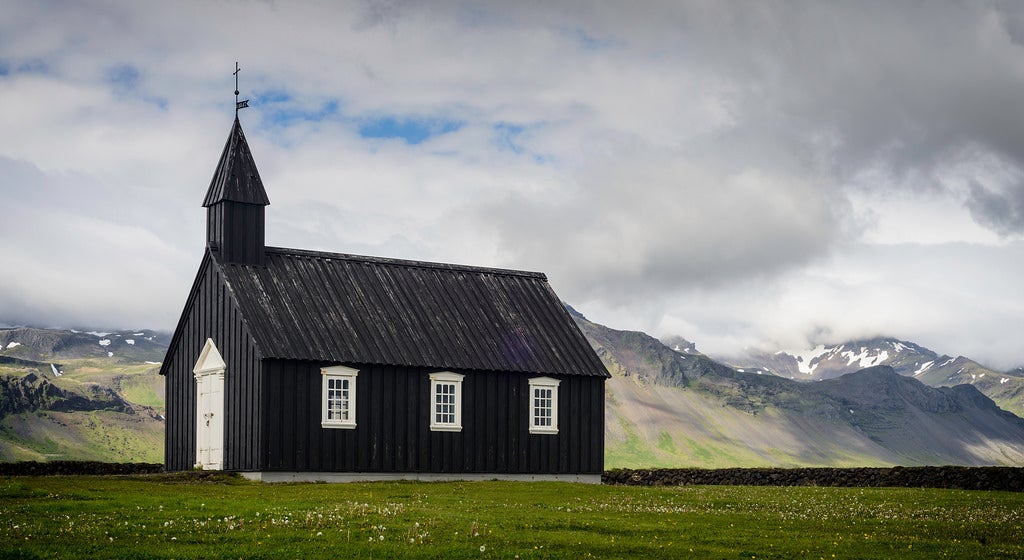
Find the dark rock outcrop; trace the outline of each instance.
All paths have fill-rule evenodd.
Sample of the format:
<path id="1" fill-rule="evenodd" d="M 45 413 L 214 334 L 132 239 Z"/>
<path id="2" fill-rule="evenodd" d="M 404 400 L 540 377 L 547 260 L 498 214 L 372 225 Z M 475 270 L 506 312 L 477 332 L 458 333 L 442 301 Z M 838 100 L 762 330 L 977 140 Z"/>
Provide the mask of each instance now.
<path id="1" fill-rule="evenodd" d="M 135 412 L 131 405 L 110 388 L 92 384 L 85 386 L 81 393 L 68 390 L 55 385 L 45 378 L 32 372 L 22 377 L 0 377 L 0 418 L 13 414 L 43 410 L 63 412 L 77 411 L 108 410 L 130 414 Z"/>

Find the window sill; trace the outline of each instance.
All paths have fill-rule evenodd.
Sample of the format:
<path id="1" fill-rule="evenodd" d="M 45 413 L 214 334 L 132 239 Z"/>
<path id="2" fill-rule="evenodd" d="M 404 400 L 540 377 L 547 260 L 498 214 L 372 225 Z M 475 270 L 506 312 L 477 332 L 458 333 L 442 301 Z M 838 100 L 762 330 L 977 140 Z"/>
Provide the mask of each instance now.
<path id="1" fill-rule="evenodd" d="M 330 422 L 322 422 L 321 427 L 327 429 L 353 429 L 357 426 L 354 422 L 350 423 Z"/>
<path id="2" fill-rule="evenodd" d="M 447 425 L 431 425 L 430 428 L 431 431 L 450 432 L 461 432 L 462 428 L 461 426 Z"/>
<path id="3" fill-rule="evenodd" d="M 539 434 L 550 435 L 559 433 L 557 428 L 551 428 L 531 427 L 528 433 L 535 434 Z"/>

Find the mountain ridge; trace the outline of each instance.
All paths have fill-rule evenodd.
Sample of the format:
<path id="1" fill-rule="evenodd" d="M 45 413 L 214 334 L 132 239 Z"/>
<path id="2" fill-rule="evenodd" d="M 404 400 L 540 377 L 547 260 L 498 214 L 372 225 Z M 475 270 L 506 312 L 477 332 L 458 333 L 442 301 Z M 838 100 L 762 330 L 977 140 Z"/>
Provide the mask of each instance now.
<path id="1" fill-rule="evenodd" d="M 1002 372 L 988 368 L 964 356 L 954 357 L 938 353 L 917 344 L 890 337 L 877 337 L 869 339 L 854 340 L 828 346 L 822 345 L 806 352 L 767 351 L 751 349 L 732 356 L 715 356 L 719 360 L 733 367 L 755 370 L 796 380 L 815 381 L 837 378 L 861 369 L 878 365 L 890 366 L 899 374 L 914 378 L 931 387 L 949 387 L 962 384 L 974 385 L 1001 407 L 1024 417 L 1024 368 Z"/>
<path id="2" fill-rule="evenodd" d="M 0 328 L 0 356 L 27 359 L 38 362 L 91 357 L 96 358 L 122 356 L 132 359 L 157 362 L 162 360 L 170 337 L 165 333 L 146 329 L 109 332 L 85 331 L 70 329 L 48 329 L 33 327 Z"/>

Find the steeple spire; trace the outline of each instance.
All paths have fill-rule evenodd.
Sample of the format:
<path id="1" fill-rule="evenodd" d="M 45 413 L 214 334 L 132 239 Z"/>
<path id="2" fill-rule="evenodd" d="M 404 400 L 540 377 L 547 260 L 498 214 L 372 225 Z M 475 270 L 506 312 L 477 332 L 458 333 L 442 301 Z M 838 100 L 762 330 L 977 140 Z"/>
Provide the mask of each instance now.
<path id="1" fill-rule="evenodd" d="M 202 206 L 207 207 L 222 201 L 229 201 L 268 206 L 269 201 L 239 121 L 236 116 L 230 133 Z"/>
<path id="2" fill-rule="evenodd" d="M 264 263 L 265 245 L 265 209 L 269 200 L 236 113 L 231 130 L 202 205 L 207 208 L 207 243 L 211 250 L 216 252 L 221 262 L 260 265 Z"/>

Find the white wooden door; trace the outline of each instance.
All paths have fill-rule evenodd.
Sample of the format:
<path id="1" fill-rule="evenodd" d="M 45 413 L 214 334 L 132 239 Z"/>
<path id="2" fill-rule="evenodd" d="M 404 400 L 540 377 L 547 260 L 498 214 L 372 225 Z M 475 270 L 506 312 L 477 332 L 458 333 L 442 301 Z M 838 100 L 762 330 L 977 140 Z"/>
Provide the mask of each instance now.
<path id="1" fill-rule="evenodd" d="M 196 466 L 208 470 L 219 470 L 223 468 L 224 432 L 224 378 L 226 367 L 222 357 L 212 339 L 208 339 L 193 370 L 196 383 Z"/>
<path id="2" fill-rule="evenodd" d="M 213 373 L 197 377 L 197 464 L 206 470 L 217 470 L 222 469 L 224 429 L 223 417 L 224 401 L 224 378 L 222 373 Z"/>

